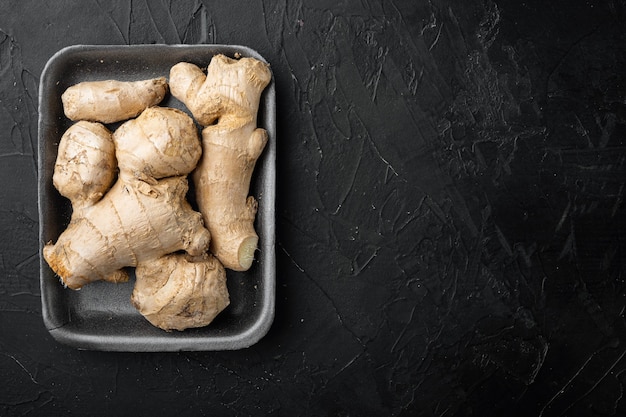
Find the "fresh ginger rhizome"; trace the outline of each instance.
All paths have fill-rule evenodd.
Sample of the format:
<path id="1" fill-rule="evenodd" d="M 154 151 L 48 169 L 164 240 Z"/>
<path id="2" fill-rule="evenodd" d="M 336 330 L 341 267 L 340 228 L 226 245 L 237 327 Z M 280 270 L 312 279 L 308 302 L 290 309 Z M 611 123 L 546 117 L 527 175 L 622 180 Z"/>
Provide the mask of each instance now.
<path id="1" fill-rule="evenodd" d="M 207 326 L 229 303 L 224 267 L 243 272 L 251 267 L 259 240 L 253 225 L 257 209 L 257 201 L 248 194 L 254 167 L 267 142 L 267 133 L 256 126 L 260 95 L 272 78 L 268 65 L 252 58 L 233 59 L 218 54 L 211 60 L 206 74 L 196 65 L 181 62 L 170 69 L 170 92 L 188 107 L 196 121 L 203 126 L 201 142 L 193 119 L 180 110 L 157 106 L 167 93 L 168 85 L 165 78 L 127 82 L 112 80 L 80 83 L 67 89 L 62 98 L 66 116 L 76 122 L 62 135 L 54 170 L 53 182 L 58 191 L 72 202 L 71 222 L 55 243 L 46 243 L 43 257 L 68 288 L 77 289 L 93 281 L 123 282 L 128 280 L 127 267 L 135 267 L 136 282 L 130 301 L 150 323 L 165 330 Z M 193 177 L 200 213 L 194 211 L 185 198 L 190 173 Z M 113 133 L 104 124 L 124 121 Z"/>

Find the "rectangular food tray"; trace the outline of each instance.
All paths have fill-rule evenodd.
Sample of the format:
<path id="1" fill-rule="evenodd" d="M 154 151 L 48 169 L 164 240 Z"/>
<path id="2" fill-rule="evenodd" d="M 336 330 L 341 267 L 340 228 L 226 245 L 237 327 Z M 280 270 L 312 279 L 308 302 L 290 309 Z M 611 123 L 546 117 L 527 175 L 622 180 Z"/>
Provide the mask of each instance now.
<path id="1" fill-rule="evenodd" d="M 232 350 L 248 347 L 260 340 L 270 328 L 274 315 L 275 293 L 275 138 L 275 88 L 273 79 L 261 97 L 257 126 L 267 129 L 269 140 L 255 168 L 250 193 L 257 198 L 259 205 L 255 226 L 259 237 L 259 249 L 252 267 L 246 272 L 226 271 L 231 304 L 209 325 L 201 328 L 167 332 L 153 326 L 130 304 L 130 297 L 134 283 L 134 274 L 127 283 L 119 284 L 96 282 L 86 285 L 79 291 L 66 289 L 41 256 L 42 245 L 56 240 L 68 224 L 71 214 L 71 205 L 53 186 L 52 177 L 60 138 L 72 122 L 64 116 L 61 95 L 68 87 L 79 82 L 112 79 L 128 81 L 168 76 L 170 68 L 178 62 L 191 62 L 205 69 L 214 55 L 252 57 L 266 62 L 258 53 L 244 46 L 220 45 L 157 45 L 101 46 L 78 45 L 62 49 L 49 60 L 41 76 L 39 91 L 38 177 L 40 236 L 40 278 L 43 319 L 46 327 L 57 341 L 80 349 L 118 351 L 191 351 Z M 160 105 L 180 109 L 189 113 L 182 103 L 168 94 Z"/>

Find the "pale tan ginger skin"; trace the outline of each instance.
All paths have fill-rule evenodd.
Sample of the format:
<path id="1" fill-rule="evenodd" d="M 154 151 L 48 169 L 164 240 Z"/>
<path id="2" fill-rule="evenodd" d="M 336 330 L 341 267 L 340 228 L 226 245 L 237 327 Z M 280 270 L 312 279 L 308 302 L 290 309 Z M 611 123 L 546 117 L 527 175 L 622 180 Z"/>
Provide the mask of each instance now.
<path id="1" fill-rule="evenodd" d="M 43 252 L 45 259 L 67 287 L 77 289 L 90 282 L 100 280 L 119 282 L 129 280 L 123 267 L 136 266 L 142 262 L 148 262 L 169 253 L 184 250 L 193 255 L 200 255 L 207 250 L 210 238 L 208 230 L 204 227 L 200 213 L 194 211 L 185 199 L 188 188 L 186 176 L 195 166 L 201 152 L 197 131 L 191 119 L 183 112 L 173 109 L 155 107 L 146 110 L 136 119 L 128 121 L 113 134 L 113 140 L 118 151 L 119 178 L 102 199 L 73 212 L 71 222 L 55 243 L 45 245 Z M 124 151 L 136 147 L 151 150 L 141 155 L 145 160 L 143 166 L 140 160 Z M 66 195 L 73 203 L 84 198 L 79 188 L 76 195 Z M 173 148 L 186 157 L 178 158 L 171 152 Z M 186 163 L 178 164 L 176 159 L 185 159 Z"/>
<path id="2" fill-rule="evenodd" d="M 257 210 L 257 203 L 253 196 L 248 196 L 252 174 L 256 163 L 268 140 L 266 130 L 257 127 L 257 116 L 261 94 L 271 79 L 271 72 L 268 65 L 253 58 L 231 59 L 223 55 L 217 55 L 212 58 L 205 76 L 202 70 L 193 64 L 185 63 L 176 64 L 170 71 L 170 92 L 188 107 L 197 121 L 205 127 L 202 132 L 203 155 L 193 175 L 198 204 L 212 237 L 210 250 L 227 268 L 243 272 L 251 267 L 258 242 L 258 237 L 254 229 L 254 221 Z"/>
<path id="3" fill-rule="evenodd" d="M 105 123 L 111 123 L 129 119 L 138 115 L 147 108 L 156 105 L 162 101 L 168 89 L 167 80 L 163 77 L 137 81 L 119 81 L 113 80 L 81 82 L 68 88 L 61 96 L 65 115 L 72 121 L 82 120 L 95 121 Z"/>
<path id="4" fill-rule="evenodd" d="M 53 176 L 53 183 L 61 195 L 72 200 L 72 207 L 75 212 L 86 206 L 92 205 L 102 198 L 103 194 L 111 187 L 116 175 L 117 161 L 115 157 L 115 147 L 111 132 L 100 123 L 81 121 L 72 126 L 65 132 L 60 141 Z"/>
<path id="5" fill-rule="evenodd" d="M 142 263 L 136 268 L 136 282 L 131 298 L 131 302 L 144 317 L 153 325 L 167 331 L 207 326 L 223 310 L 229 305 L 229 296 L 226 284 L 226 276 L 225 269 L 217 259 L 207 254 L 195 257 L 184 254 L 171 254 L 150 262 Z"/>

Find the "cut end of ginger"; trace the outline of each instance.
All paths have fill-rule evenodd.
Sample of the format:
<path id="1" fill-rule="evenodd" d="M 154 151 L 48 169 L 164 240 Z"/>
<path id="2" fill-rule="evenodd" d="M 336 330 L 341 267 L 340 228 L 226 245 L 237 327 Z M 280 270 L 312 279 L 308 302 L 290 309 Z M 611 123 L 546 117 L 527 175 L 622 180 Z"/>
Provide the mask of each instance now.
<path id="1" fill-rule="evenodd" d="M 238 251 L 238 258 L 241 270 L 248 270 L 251 266 L 254 260 L 254 255 L 257 248 L 258 242 L 258 236 L 251 236 L 246 238 L 242 241 Z"/>

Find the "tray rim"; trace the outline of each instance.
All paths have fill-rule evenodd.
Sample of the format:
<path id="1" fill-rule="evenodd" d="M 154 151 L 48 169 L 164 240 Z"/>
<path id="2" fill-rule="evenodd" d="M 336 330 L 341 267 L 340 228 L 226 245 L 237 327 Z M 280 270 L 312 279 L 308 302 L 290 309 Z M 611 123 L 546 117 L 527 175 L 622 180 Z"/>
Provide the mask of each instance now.
<path id="1" fill-rule="evenodd" d="M 47 194 L 45 190 L 45 150 L 42 142 L 45 129 L 50 122 L 48 113 L 41 109 L 48 109 L 44 102 L 50 74 L 61 59 L 73 54 L 95 51 L 105 51 L 109 53 L 117 49 L 126 51 L 147 52 L 173 49 L 230 54 L 240 53 L 244 56 L 253 57 L 269 64 L 256 50 L 246 46 L 234 44 L 139 44 L 137 45 L 72 45 L 64 47 L 51 56 L 42 70 L 38 91 L 38 171 L 37 175 L 38 197 L 40 284 L 42 312 L 45 327 L 57 342 L 80 349 L 91 350 L 138 352 L 236 350 L 252 346 L 265 336 L 273 323 L 275 311 L 276 268 L 275 253 L 275 207 L 276 175 L 275 168 L 276 146 L 275 83 L 274 74 L 263 94 L 262 104 L 264 112 L 263 126 L 268 132 L 270 139 L 264 151 L 265 164 L 270 166 L 264 173 L 263 183 L 269 185 L 261 190 L 263 197 L 264 213 L 270 215 L 271 219 L 264 216 L 262 220 L 265 226 L 263 235 L 260 239 L 260 249 L 264 252 L 263 260 L 258 266 L 263 287 L 261 297 L 263 302 L 257 319 L 242 332 L 229 336 L 216 336 L 204 337 L 187 335 L 185 331 L 174 333 L 177 337 L 166 337 L 169 333 L 163 331 L 163 337 L 129 335 L 105 336 L 91 334 L 67 323 L 59 324 L 49 307 L 47 297 L 50 273 L 57 277 L 44 260 L 42 252 L 45 241 L 46 220 L 43 210 Z"/>

